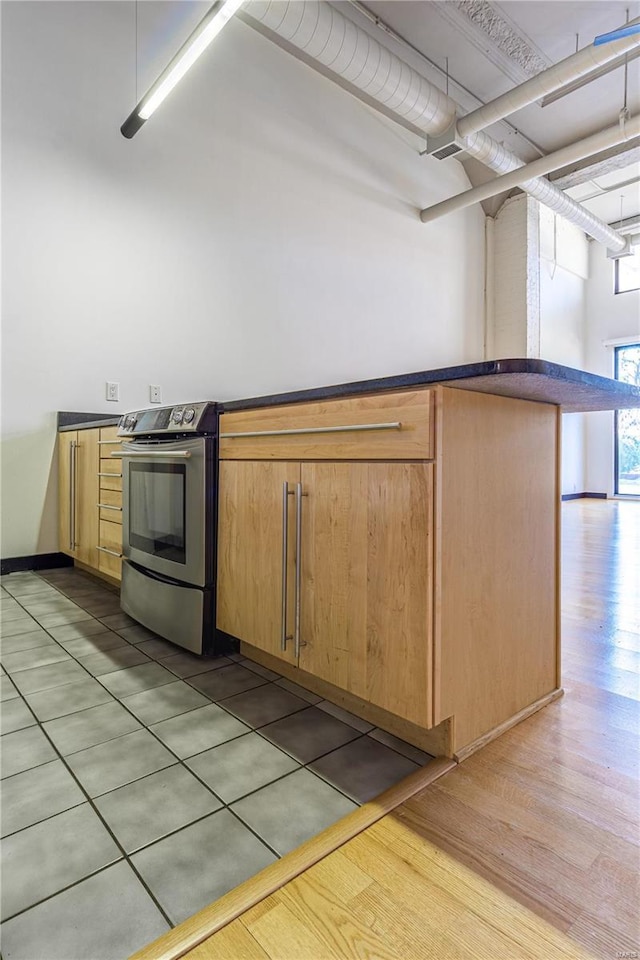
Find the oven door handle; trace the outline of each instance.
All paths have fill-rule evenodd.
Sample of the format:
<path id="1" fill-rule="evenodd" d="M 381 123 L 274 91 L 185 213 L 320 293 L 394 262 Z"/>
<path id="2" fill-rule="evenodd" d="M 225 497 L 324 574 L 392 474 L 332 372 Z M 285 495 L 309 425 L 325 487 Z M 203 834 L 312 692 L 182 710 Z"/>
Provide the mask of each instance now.
<path id="1" fill-rule="evenodd" d="M 110 457 L 119 459 L 128 458 L 143 458 L 147 459 L 154 458 L 181 458 L 186 459 L 191 457 L 191 452 L 186 450 L 170 451 L 130 451 L 122 450 L 120 451 L 111 451 Z"/>

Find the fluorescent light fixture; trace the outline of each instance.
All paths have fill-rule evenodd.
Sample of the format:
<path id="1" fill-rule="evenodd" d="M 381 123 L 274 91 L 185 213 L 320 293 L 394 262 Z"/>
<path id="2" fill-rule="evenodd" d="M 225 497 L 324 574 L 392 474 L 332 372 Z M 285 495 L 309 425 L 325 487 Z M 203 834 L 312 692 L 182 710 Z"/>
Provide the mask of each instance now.
<path id="1" fill-rule="evenodd" d="M 144 123 L 164 100 L 193 64 L 242 5 L 243 0 L 217 0 L 209 10 L 175 56 L 153 84 L 121 127 L 121 133 L 128 139 L 132 138 Z"/>

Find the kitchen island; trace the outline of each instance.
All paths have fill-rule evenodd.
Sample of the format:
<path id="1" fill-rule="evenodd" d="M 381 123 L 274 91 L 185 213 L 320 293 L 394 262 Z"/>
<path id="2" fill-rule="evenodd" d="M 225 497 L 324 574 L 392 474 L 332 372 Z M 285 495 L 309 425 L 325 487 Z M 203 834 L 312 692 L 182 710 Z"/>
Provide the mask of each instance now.
<path id="1" fill-rule="evenodd" d="M 430 753 L 460 760 L 561 694 L 559 565 L 560 453 L 561 412 L 640 407 L 640 389 L 545 361 L 515 359 L 488 362 L 224 403 L 219 440 L 218 629 L 239 640 L 246 655 Z"/>

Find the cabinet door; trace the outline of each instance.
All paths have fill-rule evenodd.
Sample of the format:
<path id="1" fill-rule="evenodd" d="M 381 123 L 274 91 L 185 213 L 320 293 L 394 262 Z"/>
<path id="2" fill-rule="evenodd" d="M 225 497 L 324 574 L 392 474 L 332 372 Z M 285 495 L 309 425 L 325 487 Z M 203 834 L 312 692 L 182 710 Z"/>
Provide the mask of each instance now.
<path id="1" fill-rule="evenodd" d="M 433 465 L 421 463 L 303 463 L 301 630 L 300 668 L 408 720 L 427 727 L 432 725 L 432 567 Z"/>
<path id="2" fill-rule="evenodd" d="M 98 515 L 99 489 L 98 471 L 99 465 L 99 429 L 88 429 L 77 432 L 76 473 L 76 492 L 77 542 L 75 555 L 76 559 L 94 568 L 98 568 L 99 519 Z"/>
<path id="3" fill-rule="evenodd" d="M 77 513 L 74 506 L 74 498 L 78 499 L 72 481 L 78 476 L 73 467 L 74 459 L 76 455 L 77 432 L 59 432 L 58 437 L 58 475 L 59 481 L 58 488 L 59 550 L 67 555 L 76 556 L 75 543 L 77 535 L 74 531 L 74 525 L 77 519 Z"/>
<path id="4" fill-rule="evenodd" d="M 217 621 L 218 628 L 275 656 L 294 663 L 293 639 L 293 621 L 295 542 L 295 485 L 300 475 L 300 465 L 279 462 L 221 461 L 219 477 L 219 503 Z M 282 650 L 283 594 L 286 585 L 287 599 L 285 617 L 286 650 Z M 288 523 L 286 563 L 283 548 L 283 534 L 285 511 Z M 286 512 L 283 500 L 283 484 L 289 482 L 291 495 L 287 497 Z"/>

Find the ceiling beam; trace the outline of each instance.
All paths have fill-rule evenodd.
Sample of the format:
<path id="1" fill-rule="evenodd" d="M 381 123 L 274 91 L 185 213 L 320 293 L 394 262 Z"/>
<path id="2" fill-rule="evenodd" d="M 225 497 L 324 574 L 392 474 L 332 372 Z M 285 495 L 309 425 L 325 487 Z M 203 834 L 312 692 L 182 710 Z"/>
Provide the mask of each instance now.
<path id="1" fill-rule="evenodd" d="M 636 137 L 584 160 L 577 161 L 562 168 L 549 175 L 549 179 L 558 187 L 565 190 L 593 179 L 615 171 L 633 163 L 640 163 L 640 137 Z"/>

